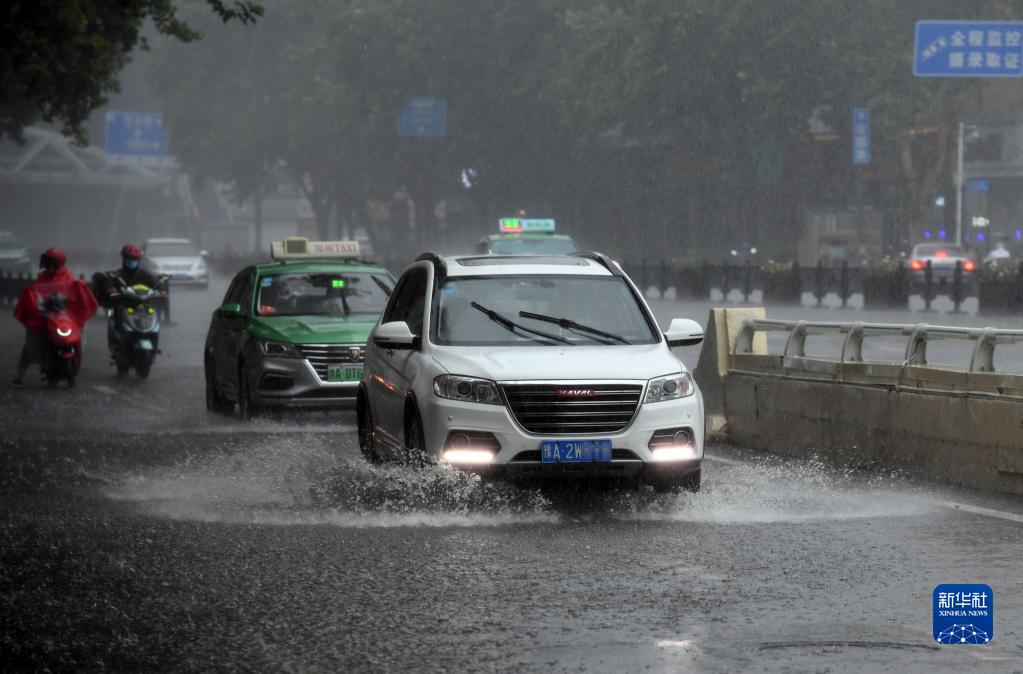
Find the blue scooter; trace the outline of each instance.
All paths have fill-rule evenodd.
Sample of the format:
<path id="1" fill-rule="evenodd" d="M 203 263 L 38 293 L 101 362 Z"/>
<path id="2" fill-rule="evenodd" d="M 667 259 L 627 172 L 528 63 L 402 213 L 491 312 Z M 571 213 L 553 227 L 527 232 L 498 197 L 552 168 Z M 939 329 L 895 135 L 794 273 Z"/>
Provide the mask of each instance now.
<path id="1" fill-rule="evenodd" d="M 116 306 L 108 312 L 108 342 L 113 363 L 116 367 L 118 376 L 125 376 L 133 367 L 140 378 L 148 378 L 152 366 L 158 353 L 160 325 L 158 309 L 160 294 L 156 289 L 140 284 L 129 286 L 125 284 L 119 290 Z"/>

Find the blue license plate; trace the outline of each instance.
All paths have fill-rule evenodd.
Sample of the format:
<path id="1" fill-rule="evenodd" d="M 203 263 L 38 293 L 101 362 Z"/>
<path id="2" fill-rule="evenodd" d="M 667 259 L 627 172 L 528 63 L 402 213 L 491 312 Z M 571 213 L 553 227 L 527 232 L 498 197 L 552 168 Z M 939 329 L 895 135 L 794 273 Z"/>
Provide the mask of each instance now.
<path id="1" fill-rule="evenodd" d="M 541 444 L 542 463 L 611 462 L 612 454 L 612 444 L 610 439 L 598 439 L 596 440 L 544 440 Z"/>

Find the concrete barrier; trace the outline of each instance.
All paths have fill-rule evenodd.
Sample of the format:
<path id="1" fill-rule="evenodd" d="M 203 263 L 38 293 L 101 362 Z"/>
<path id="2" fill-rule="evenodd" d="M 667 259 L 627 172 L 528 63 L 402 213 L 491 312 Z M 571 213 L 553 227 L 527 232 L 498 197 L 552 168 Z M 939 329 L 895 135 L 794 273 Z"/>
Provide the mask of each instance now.
<path id="1" fill-rule="evenodd" d="M 706 401 L 709 431 L 734 443 L 789 456 L 817 456 L 843 464 L 876 464 L 905 469 L 929 478 L 981 489 L 1023 495 L 1023 376 L 994 372 L 992 352 L 997 343 L 1023 342 L 1023 332 L 916 326 L 896 326 L 766 321 L 763 309 L 716 309 L 711 312 L 700 362 L 694 373 Z M 970 365 L 961 369 L 930 366 L 926 359 L 926 340 L 943 338 L 970 339 L 976 343 Z M 907 337 L 907 358 L 901 362 L 868 362 L 860 356 L 863 336 L 897 331 Z M 847 338 L 840 358 L 807 357 L 801 346 L 807 334 L 843 334 Z M 784 353 L 768 353 L 765 331 L 783 330 L 789 333 Z"/>

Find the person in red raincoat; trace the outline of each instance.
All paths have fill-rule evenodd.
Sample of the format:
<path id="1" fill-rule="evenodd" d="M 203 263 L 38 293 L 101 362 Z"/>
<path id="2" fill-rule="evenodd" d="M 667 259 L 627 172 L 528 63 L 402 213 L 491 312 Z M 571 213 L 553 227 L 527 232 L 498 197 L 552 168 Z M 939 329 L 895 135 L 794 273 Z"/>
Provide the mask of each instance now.
<path id="1" fill-rule="evenodd" d="M 26 340 L 19 359 L 16 376 L 10 383 L 13 387 L 20 387 L 30 363 L 41 361 L 50 347 L 45 315 L 40 309 L 41 299 L 55 293 L 62 293 L 68 300 L 67 311 L 81 330 L 96 311 L 98 304 L 87 283 L 75 279 L 66 266 L 67 256 L 61 249 L 49 248 L 40 257 L 41 272 L 33 283 L 22 289 L 14 313 L 15 318 L 26 327 Z"/>

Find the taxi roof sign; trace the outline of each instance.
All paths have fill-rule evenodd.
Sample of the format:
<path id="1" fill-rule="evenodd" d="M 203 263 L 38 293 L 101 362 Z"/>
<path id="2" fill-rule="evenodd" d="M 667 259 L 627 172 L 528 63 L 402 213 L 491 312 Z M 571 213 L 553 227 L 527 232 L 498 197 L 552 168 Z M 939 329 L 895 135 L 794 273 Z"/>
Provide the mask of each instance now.
<path id="1" fill-rule="evenodd" d="M 319 259 L 358 259 L 360 255 L 360 247 L 358 241 L 311 241 L 303 237 L 291 237 L 282 241 L 275 241 L 271 243 L 271 257 L 277 261 Z"/>
<path id="2" fill-rule="evenodd" d="M 551 233 L 555 231 L 555 219 L 505 218 L 499 219 L 499 225 L 501 233 Z"/>

